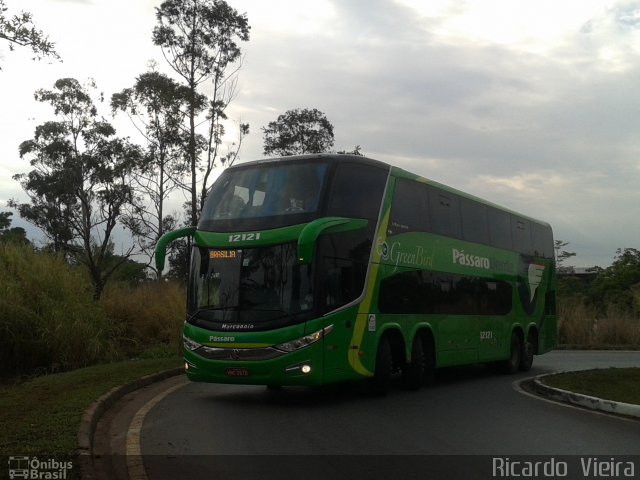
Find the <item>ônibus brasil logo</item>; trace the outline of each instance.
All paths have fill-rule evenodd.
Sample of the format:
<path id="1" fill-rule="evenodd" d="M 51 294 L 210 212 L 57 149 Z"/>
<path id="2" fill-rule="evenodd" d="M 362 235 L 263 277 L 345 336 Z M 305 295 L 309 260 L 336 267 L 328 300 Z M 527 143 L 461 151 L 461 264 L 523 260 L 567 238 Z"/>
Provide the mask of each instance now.
<path id="1" fill-rule="evenodd" d="M 10 479 L 20 478 L 24 479 L 63 480 L 68 478 L 68 471 L 74 467 L 72 461 L 62 461 L 51 458 L 46 460 L 42 460 L 37 457 L 19 456 L 10 456 L 8 460 L 9 476 Z"/>

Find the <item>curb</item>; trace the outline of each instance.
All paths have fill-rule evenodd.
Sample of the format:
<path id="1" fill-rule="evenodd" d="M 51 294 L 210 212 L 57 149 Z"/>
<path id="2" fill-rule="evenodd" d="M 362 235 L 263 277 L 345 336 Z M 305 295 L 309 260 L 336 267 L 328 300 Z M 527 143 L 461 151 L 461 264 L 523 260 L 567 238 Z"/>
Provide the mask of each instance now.
<path id="1" fill-rule="evenodd" d="M 574 405 L 591 410 L 612 414 L 625 416 L 629 417 L 640 418 L 640 405 L 631 404 L 609 400 L 573 392 L 549 386 L 543 383 L 543 378 L 565 372 L 556 372 L 551 374 L 540 375 L 534 378 L 533 383 L 533 389 L 536 394 L 557 401 Z"/>
<path id="2" fill-rule="evenodd" d="M 144 376 L 130 383 L 113 388 L 108 392 L 100 397 L 92 403 L 82 416 L 77 437 L 77 443 L 78 447 L 76 451 L 80 470 L 80 478 L 90 480 L 95 479 L 92 454 L 93 439 L 98 422 L 104 413 L 118 400 L 127 394 L 156 382 L 185 373 L 183 367 L 176 367 L 176 368 L 159 372 L 154 374 Z"/>

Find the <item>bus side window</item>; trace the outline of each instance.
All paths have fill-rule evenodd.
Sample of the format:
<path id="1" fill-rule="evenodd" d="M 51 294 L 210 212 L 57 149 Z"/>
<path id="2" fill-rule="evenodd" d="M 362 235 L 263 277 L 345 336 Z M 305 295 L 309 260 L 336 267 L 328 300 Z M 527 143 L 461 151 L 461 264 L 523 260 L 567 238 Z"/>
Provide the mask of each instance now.
<path id="1" fill-rule="evenodd" d="M 512 236 L 515 250 L 526 255 L 533 255 L 533 252 L 531 240 L 531 229 L 529 220 L 522 219 L 512 215 L 511 219 L 512 231 Z"/>
<path id="2" fill-rule="evenodd" d="M 429 187 L 429 207 L 431 226 L 431 231 L 434 233 L 456 238 L 461 238 L 461 229 L 460 206 L 459 197 L 453 194 L 434 187 Z"/>
<path id="3" fill-rule="evenodd" d="M 510 214 L 489 206 L 488 211 L 489 235 L 490 241 L 490 245 L 497 248 L 512 250 L 513 246 L 511 234 Z"/>
<path id="4" fill-rule="evenodd" d="M 461 210 L 462 220 L 463 238 L 467 241 L 485 244 L 489 244 L 489 235 L 487 215 L 487 207 L 483 204 L 477 202 L 466 198 L 461 198 Z"/>
<path id="5" fill-rule="evenodd" d="M 344 232 L 321 235 L 318 239 L 317 249 L 318 307 L 324 313 L 354 300 L 362 293 L 367 271 L 367 267 L 371 249 L 374 226 L 351 232 Z"/>
<path id="6" fill-rule="evenodd" d="M 550 258 L 554 258 L 554 247 L 552 231 L 550 227 L 534 223 L 532 226 L 532 236 L 534 255 L 539 257 Z"/>
<path id="7" fill-rule="evenodd" d="M 400 178 L 396 179 L 388 230 L 388 235 L 395 235 L 415 231 L 428 232 L 428 210 L 427 189 L 426 185 L 418 182 Z"/>
<path id="8" fill-rule="evenodd" d="M 331 192 L 328 209 L 328 215 L 332 215 L 351 218 L 377 219 L 380 210 L 380 206 L 388 174 L 388 171 L 382 168 L 359 164 L 349 163 L 341 163 L 337 167 L 331 186 Z"/>

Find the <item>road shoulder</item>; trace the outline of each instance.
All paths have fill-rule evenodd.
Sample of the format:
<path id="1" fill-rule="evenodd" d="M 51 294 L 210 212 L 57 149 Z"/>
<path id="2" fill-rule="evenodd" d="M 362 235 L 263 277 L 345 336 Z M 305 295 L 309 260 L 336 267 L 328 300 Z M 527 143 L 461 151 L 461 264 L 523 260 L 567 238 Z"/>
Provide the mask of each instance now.
<path id="1" fill-rule="evenodd" d="M 129 425 L 134 416 L 148 401 L 167 389 L 178 384 L 186 383 L 182 367 L 146 376 L 128 384 L 113 389 L 94 402 L 83 415 L 78 434 L 78 454 L 82 479 L 114 478 L 127 478 L 123 461 L 126 457 L 126 437 Z"/>

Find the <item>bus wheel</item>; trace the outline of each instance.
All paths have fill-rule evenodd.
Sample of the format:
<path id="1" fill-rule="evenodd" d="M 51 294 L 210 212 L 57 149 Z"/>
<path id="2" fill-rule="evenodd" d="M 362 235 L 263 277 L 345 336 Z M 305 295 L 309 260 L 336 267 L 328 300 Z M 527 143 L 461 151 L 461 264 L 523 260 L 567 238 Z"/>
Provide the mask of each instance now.
<path id="1" fill-rule="evenodd" d="M 510 357 L 504 362 L 503 367 L 504 372 L 510 374 L 516 373 L 520 367 L 522 359 L 522 343 L 519 334 L 513 331 L 511 338 Z"/>
<path id="2" fill-rule="evenodd" d="M 525 341 L 522 351 L 522 356 L 519 367 L 520 371 L 526 372 L 530 370 L 532 366 L 534 357 L 534 345 L 530 338 Z"/>
<path id="3" fill-rule="evenodd" d="M 387 337 L 383 337 L 380 341 L 377 351 L 374 375 L 368 379 L 368 389 L 370 393 L 376 396 L 385 396 L 389 391 L 393 366 L 393 361 L 391 347 Z"/>
<path id="4" fill-rule="evenodd" d="M 406 388 L 413 390 L 418 390 L 424 382 L 425 373 L 426 359 L 424 352 L 422 340 L 419 335 L 416 335 L 413 340 L 411 356 L 411 362 L 405 365 L 403 372 L 403 382 Z"/>

